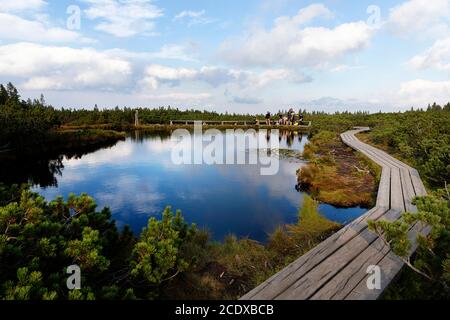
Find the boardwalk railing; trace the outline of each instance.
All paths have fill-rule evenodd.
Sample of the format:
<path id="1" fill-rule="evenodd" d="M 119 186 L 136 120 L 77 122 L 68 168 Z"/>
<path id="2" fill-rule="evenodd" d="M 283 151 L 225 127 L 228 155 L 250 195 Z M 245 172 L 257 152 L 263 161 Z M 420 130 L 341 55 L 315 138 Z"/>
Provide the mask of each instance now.
<path id="1" fill-rule="evenodd" d="M 185 125 L 192 125 L 196 122 L 200 122 L 205 125 L 252 125 L 256 124 L 256 121 L 226 121 L 206 120 L 170 120 L 170 125 L 180 124 Z"/>
<path id="2" fill-rule="evenodd" d="M 245 126 L 250 125 L 258 125 L 265 126 L 265 120 L 256 120 L 242 120 L 234 121 L 230 120 L 226 121 L 214 120 L 170 120 L 170 126 L 178 124 L 185 125 L 192 125 L 196 122 L 200 122 L 204 125 L 227 125 L 236 126 L 241 125 Z M 305 121 L 300 125 L 294 126 L 300 128 L 307 128 L 311 127 L 312 123 L 311 121 Z M 272 121 L 271 126 L 283 126 L 276 123 Z M 293 125 L 288 127 L 294 127 Z"/>
<path id="3" fill-rule="evenodd" d="M 385 152 L 359 141 L 355 136 L 356 133 L 369 130 L 368 128 L 359 127 L 341 134 L 343 142 L 354 149 L 361 152 L 382 167 L 382 172 L 377 197 L 376 206 L 354 221 L 346 226 L 254 289 L 240 299 L 246 300 L 259 299 L 357 299 L 377 299 L 402 267 L 403 263 L 378 236 L 368 230 L 368 220 L 377 220 L 384 219 L 392 221 L 398 219 L 404 211 L 413 212 L 417 210 L 412 204 L 412 199 L 416 196 L 426 195 L 426 190 L 416 170 L 389 155 Z M 381 273 L 381 289 L 369 289 L 367 282 L 369 276 L 368 271 L 369 266 L 378 266 Z M 417 223 L 410 231 L 409 236 L 413 240 L 417 232 L 428 232 Z M 411 254 L 417 247 L 413 246 Z"/>

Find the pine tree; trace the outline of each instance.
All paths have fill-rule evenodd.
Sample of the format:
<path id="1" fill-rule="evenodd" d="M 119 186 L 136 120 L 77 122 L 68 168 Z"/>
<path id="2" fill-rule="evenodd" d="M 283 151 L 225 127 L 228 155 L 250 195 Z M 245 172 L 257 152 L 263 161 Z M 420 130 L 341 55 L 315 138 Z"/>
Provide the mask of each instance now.
<path id="1" fill-rule="evenodd" d="M 369 230 L 377 234 L 410 269 L 419 275 L 446 288 L 450 285 L 450 260 L 448 256 L 448 249 L 450 245 L 450 239 L 449 235 L 450 227 L 450 201 L 449 189 L 439 190 L 430 195 L 416 198 L 412 203 L 417 205 L 418 211 L 414 213 L 408 212 L 403 213 L 400 219 L 395 221 L 380 220 L 376 221 L 368 220 Z M 426 236 L 415 230 L 416 242 L 419 247 L 414 261 L 409 260 L 412 252 L 413 245 L 410 234 L 413 226 L 419 223 L 430 228 L 430 231 Z"/>
<path id="2" fill-rule="evenodd" d="M 8 93 L 6 89 L 3 85 L 2 83 L 0 86 L 0 105 L 5 105 L 8 99 Z"/>
<path id="3" fill-rule="evenodd" d="M 434 102 L 431 108 L 432 111 L 441 111 L 442 109 L 440 105 L 439 105 L 435 102 Z"/>
<path id="4" fill-rule="evenodd" d="M 10 100 L 16 103 L 19 103 L 20 97 L 20 96 L 17 89 L 16 88 L 11 82 L 9 82 L 6 88 L 9 100 Z"/>
<path id="5" fill-rule="evenodd" d="M 40 97 L 39 102 L 41 106 L 45 106 L 46 104 L 45 98 L 43 94 L 41 94 Z"/>

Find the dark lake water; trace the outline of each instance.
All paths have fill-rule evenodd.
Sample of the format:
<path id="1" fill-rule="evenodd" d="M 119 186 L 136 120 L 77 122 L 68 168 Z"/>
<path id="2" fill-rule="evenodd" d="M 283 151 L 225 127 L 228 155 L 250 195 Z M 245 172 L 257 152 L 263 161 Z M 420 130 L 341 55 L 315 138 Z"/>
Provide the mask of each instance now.
<path id="1" fill-rule="evenodd" d="M 59 194 L 65 197 L 70 193 L 78 194 L 85 192 L 94 197 L 100 207 L 108 206 L 119 226 L 127 224 L 138 234 L 147 223 L 148 218 L 152 216 L 158 217 L 166 206 L 181 210 L 186 220 L 210 231 L 214 239 L 221 240 L 227 235 L 232 233 L 240 237 L 249 237 L 256 240 L 265 241 L 268 233 L 272 232 L 279 225 L 296 222 L 304 194 L 295 190 L 296 171 L 302 164 L 301 160 L 290 157 L 282 157 L 279 162 L 279 170 L 276 175 L 264 176 L 260 174 L 261 165 L 175 165 L 171 159 L 173 143 L 169 135 L 151 134 L 136 132 L 113 146 L 101 149 L 78 158 L 62 158 L 63 169 L 56 178 L 57 185 L 47 187 L 36 185 L 32 188 L 50 200 Z M 328 219 L 346 224 L 359 216 L 366 210 L 362 208 L 341 209 L 321 203 L 319 210 Z M 302 151 L 308 136 L 295 133 L 282 133 L 279 139 L 279 148 Z M 250 154 L 259 151 L 237 146 L 229 152 Z"/>

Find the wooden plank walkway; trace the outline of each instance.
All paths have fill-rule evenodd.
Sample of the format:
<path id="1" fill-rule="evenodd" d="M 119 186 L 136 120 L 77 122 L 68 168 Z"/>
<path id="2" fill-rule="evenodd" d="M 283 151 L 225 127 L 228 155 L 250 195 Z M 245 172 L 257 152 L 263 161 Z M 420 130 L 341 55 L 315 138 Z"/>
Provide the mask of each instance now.
<path id="1" fill-rule="evenodd" d="M 238 126 L 251 126 L 266 127 L 281 128 L 285 127 L 296 128 L 307 129 L 311 127 L 312 123 L 311 121 L 304 121 L 299 125 L 280 125 L 276 122 L 272 121 L 272 123 L 270 126 L 265 124 L 265 119 L 261 120 L 237 120 L 236 121 L 230 120 L 226 121 L 218 120 L 170 120 L 170 126 L 179 125 L 193 125 L 197 122 L 202 123 L 202 125 L 207 125 Z"/>
<path id="2" fill-rule="evenodd" d="M 254 289 L 241 298 L 243 300 L 302 299 L 350 299 L 354 300 L 377 299 L 402 267 L 403 263 L 380 238 L 368 230 L 367 220 L 397 220 L 403 211 L 416 211 L 411 202 L 415 196 L 426 195 L 426 191 L 417 170 L 394 158 L 385 152 L 362 142 L 356 138 L 354 134 L 369 130 L 369 128 L 358 127 L 341 135 L 343 142 L 354 149 L 359 151 L 381 166 L 382 172 L 377 197 L 376 206 L 354 221 L 346 226 Z M 381 273 L 381 289 L 368 289 L 367 284 L 368 273 L 367 268 L 371 265 L 376 265 L 380 267 Z M 420 230 L 420 225 L 415 225 L 410 231 L 410 236 L 413 240 L 417 231 L 425 232 L 428 230 Z"/>

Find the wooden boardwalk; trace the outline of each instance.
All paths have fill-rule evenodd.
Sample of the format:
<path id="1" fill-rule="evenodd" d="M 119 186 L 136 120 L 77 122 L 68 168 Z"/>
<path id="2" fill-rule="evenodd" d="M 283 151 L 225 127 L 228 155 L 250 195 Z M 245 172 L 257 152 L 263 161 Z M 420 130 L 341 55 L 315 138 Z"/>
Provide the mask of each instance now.
<path id="1" fill-rule="evenodd" d="M 361 152 L 382 167 L 382 172 L 377 197 L 376 206 L 305 254 L 241 298 L 245 300 L 299 299 L 349 299 L 377 299 L 402 267 L 403 263 L 380 238 L 368 230 L 367 220 L 397 220 L 404 211 L 417 211 L 410 201 L 416 196 L 425 195 L 426 191 L 417 170 L 392 157 L 385 152 L 359 141 L 354 135 L 370 129 L 359 127 L 341 134 L 342 141 L 352 148 Z M 367 283 L 368 274 L 366 269 L 371 265 L 376 265 L 380 267 L 381 273 L 381 289 L 368 290 Z M 410 231 L 411 239 L 415 239 L 416 231 L 427 232 L 416 225 Z"/>
<path id="2" fill-rule="evenodd" d="M 310 121 L 304 121 L 299 125 L 280 125 L 273 121 L 271 125 L 266 125 L 264 120 L 257 119 L 259 120 L 231 120 L 227 121 L 217 120 L 170 120 L 170 126 L 179 125 L 193 125 L 197 122 L 203 125 L 226 126 L 254 126 L 266 128 L 286 128 L 286 127 L 290 128 L 307 129 L 311 128 L 312 122 Z"/>

